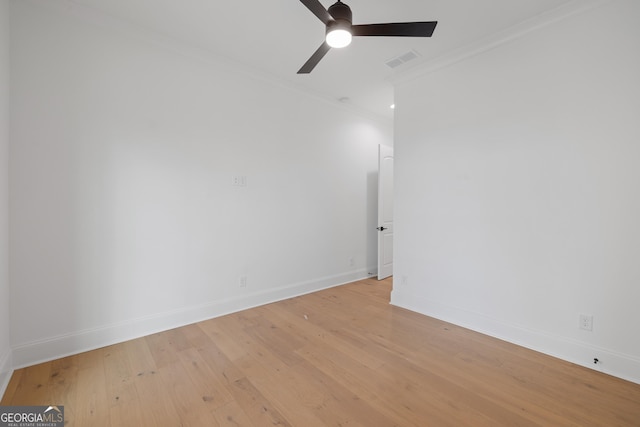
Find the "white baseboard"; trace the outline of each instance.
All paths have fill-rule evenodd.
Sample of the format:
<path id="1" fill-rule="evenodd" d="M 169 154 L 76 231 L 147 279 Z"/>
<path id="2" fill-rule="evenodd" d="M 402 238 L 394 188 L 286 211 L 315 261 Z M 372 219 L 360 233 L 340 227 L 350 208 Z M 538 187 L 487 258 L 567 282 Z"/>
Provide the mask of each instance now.
<path id="1" fill-rule="evenodd" d="M 533 350 L 632 382 L 640 384 L 640 358 L 597 347 L 572 339 L 522 327 L 518 325 L 510 324 L 476 313 L 445 305 L 405 292 L 394 290 L 391 295 L 391 304 L 466 328 Z M 598 364 L 594 364 L 594 358 L 598 358 Z"/>
<path id="2" fill-rule="evenodd" d="M 4 354 L 0 355 L 0 399 L 3 397 L 11 377 L 13 372 L 12 352 L 9 348 Z"/>
<path id="3" fill-rule="evenodd" d="M 96 328 L 79 331 L 19 345 L 13 347 L 13 365 L 16 369 L 99 348 L 216 317 L 258 306 L 329 288 L 370 277 L 365 269 L 334 275 L 228 299 L 209 302 L 201 305 L 188 307 L 154 315 L 133 319 Z"/>

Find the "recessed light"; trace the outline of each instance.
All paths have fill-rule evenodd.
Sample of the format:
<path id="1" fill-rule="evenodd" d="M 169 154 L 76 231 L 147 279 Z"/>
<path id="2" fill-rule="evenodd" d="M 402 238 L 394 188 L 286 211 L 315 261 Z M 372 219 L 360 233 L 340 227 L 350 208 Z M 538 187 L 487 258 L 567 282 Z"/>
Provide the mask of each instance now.
<path id="1" fill-rule="evenodd" d="M 390 107 L 391 109 L 395 109 L 395 104 L 391 104 Z"/>

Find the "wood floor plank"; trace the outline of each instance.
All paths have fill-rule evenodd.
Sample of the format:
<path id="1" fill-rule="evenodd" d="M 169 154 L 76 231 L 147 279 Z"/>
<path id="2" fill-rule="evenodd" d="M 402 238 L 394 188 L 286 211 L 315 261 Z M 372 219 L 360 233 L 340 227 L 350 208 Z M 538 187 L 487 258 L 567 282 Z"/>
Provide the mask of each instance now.
<path id="1" fill-rule="evenodd" d="M 491 368 L 498 366 L 495 360 L 488 358 L 488 362 L 481 364 L 469 364 L 469 361 L 460 359 L 456 355 L 446 358 L 424 352 L 407 353 L 405 359 L 396 361 L 393 366 L 398 365 L 409 364 L 401 370 L 407 372 L 418 367 L 422 370 L 438 373 L 447 372 L 446 382 L 458 389 L 468 390 L 474 394 L 483 397 L 474 399 L 481 403 L 481 408 L 488 411 L 496 403 L 504 407 L 506 403 L 521 416 L 532 422 L 542 422 L 542 425 L 554 425 L 552 417 L 540 416 L 541 409 L 548 405 L 552 405 L 557 401 L 540 392 L 537 396 L 545 401 L 539 406 L 533 417 L 528 416 L 527 408 L 533 408 L 531 396 L 527 395 L 525 385 L 520 379 L 515 378 L 500 370 L 492 372 Z M 402 354 L 400 350 L 396 349 L 394 343 L 386 341 L 380 336 L 375 336 L 381 347 L 387 349 L 393 354 L 397 353 Z M 445 393 L 455 395 L 458 401 L 464 401 L 458 393 L 450 392 Z M 503 422 L 495 422 L 499 425 L 510 425 Z M 496 413 L 507 412 L 500 408 Z M 522 424 L 526 425 L 525 421 L 520 421 L 518 425 Z M 490 419 L 495 419 L 496 415 L 492 415 Z M 434 383 L 423 379 L 423 382 Z M 513 393 L 515 387 L 518 393 Z M 418 373 L 412 376 L 417 377 Z"/>
<path id="2" fill-rule="evenodd" d="M 26 405 L 48 405 L 49 395 L 48 387 L 51 370 L 51 363 L 41 363 L 22 370 L 19 386 L 15 389 L 14 396 L 10 399 L 11 405 L 23 405 L 22 401 Z"/>
<path id="3" fill-rule="evenodd" d="M 184 338 L 188 341 L 189 345 L 188 344 L 187 349 L 196 349 L 211 346 L 212 340 L 200 326 L 198 323 L 184 326 L 185 327 L 180 328 L 184 334 Z"/>
<path id="4" fill-rule="evenodd" d="M 65 406 L 65 421 L 72 424 L 75 422 L 75 407 L 65 403 L 77 402 L 78 384 L 77 378 L 78 374 L 78 358 L 74 356 L 68 356 L 51 362 L 51 369 L 49 383 L 49 399 L 52 404 Z"/>
<path id="5" fill-rule="evenodd" d="M 244 374 L 235 363 L 238 358 L 231 360 L 221 348 L 214 344 L 213 346 L 199 349 L 198 350 L 203 362 L 210 371 L 215 375 L 217 380 L 222 383 L 227 391 L 230 391 L 232 384 L 236 381 L 244 378 Z"/>
<path id="6" fill-rule="evenodd" d="M 76 381 L 76 387 L 77 389 L 75 401 L 69 403 L 65 402 L 65 410 L 68 403 L 73 408 L 75 424 L 79 426 L 89 425 L 98 427 L 111 426 L 110 415 L 110 405 L 107 396 L 107 381 L 104 368 L 104 349 L 99 349 L 77 355 L 78 369 Z"/>
<path id="7" fill-rule="evenodd" d="M 223 317 L 209 320 L 198 324 L 203 331 L 207 334 L 215 345 L 216 349 L 224 352 L 224 355 L 231 360 L 235 360 L 247 355 L 246 343 L 238 339 L 231 333 L 227 333 L 223 327 L 223 320 L 229 316 L 225 316 Z"/>
<path id="8" fill-rule="evenodd" d="M 120 344 L 127 357 L 127 361 L 131 367 L 133 373 L 137 376 L 143 375 L 146 372 L 156 371 L 158 368 L 152 355 L 146 340 L 143 338 L 132 340 Z"/>
<path id="9" fill-rule="evenodd" d="M 326 425 L 309 410 L 309 401 L 307 396 L 300 394 L 285 380 L 281 374 L 283 371 L 273 366 L 265 366 L 251 357 L 247 356 L 236 362 L 245 375 L 245 378 L 251 378 L 252 385 L 263 396 L 271 402 L 280 415 L 286 418 L 287 422 L 294 426 L 302 425 L 312 427 L 319 427 Z M 291 401 L 295 401 L 297 405 L 291 405 Z"/>
<path id="10" fill-rule="evenodd" d="M 167 393 L 163 392 L 165 388 L 160 377 L 160 373 L 148 344 L 148 340 L 141 338 L 122 343 L 122 345 L 127 357 L 127 362 L 131 367 L 131 371 L 135 376 L 133 381 L 139 403 L 137 408 L 141 413 L 141 417 L 145 423 L 144 425 L 154 426 L 169 425 L 179 425 L 179 417 Z M 113 423 L 114 427 L 118 424 Z M 134 424 L 124 424 L 127 425 L 136 425 Z"/>
<path id="11" fill-rule="evenodd" d="M 144 338 L 146 341 L 157 368 L 161 368 L 165 366 L 174 364 L 179 359 L 178 354 L 180 351 L 190 347 L 191 345 L 185 335 L 180 328 L 178 328 L 150 335 Z"/>
<path id="12" fill-rule="evenodd" d="M 180 416 L 174 404 L 172 392 L 168 390 L 161 376 L 165 372 L 158 370 L 145 371 L 137 374 L 135 380 L 135 386 L 140 403 L 139 407 L 142 413 L 142 418 L 149 421 L 152 425 L 160 426 L 167 425 L 180 425 Z"/>
<path id="13" fill-rule="evenodd" d="M 213 371 L 204 359 L 202 352 L 195 348 L 183 350 L 180 354 L 180 361 L 185 374 L 189 377 L 193 390 L 197 393 L 205 404 L 209 406 L 210 412 L 214 409 L 225 405 L 234 400 L 229 392 L 225 384 L 220 380 L 218 375 Z M 205 348 L 211 349 L 210 345 Z"/>
<path id="14" fill-rule="evenodd" d="M 214 416 L 220 427 L 232 427 L 249 426 L 254 425 L 239 403 L 234 400 L 214 410 L 213 411 Z"/>
<path id="15" fill-rule="evenodd" d="M 110 411 L 111 425 L 121 425 L 130 424 L 140 426 L 149 425 L 147 420 L 143 417 L 135 384 L 136 372 L 134 372 L 126 352 L 126 346 L 121 344 L 117 344 L 104 349 L 104 361 L 105 373 L 107 384 L 107 397 L 110 403 Z"/>
<path id="16" fill-rule="evenodd" d="M 163 381 L 164 387 L 174 407 L 179 418 L 179 425 L 196 427 L 203 426 L 217 427 L 218 423 L 211 411 L 211 407 L 206 397 L 201 394 L 194 386 L 192 380 L 181 361 L 177 361 L 172 365 L 160 368 L 160 377 Z"/>
<path id="17" fill-rule="evenodd" d="M 270 305 L 265 308 L 273 311 L 281 319 L 280 323 L 297 335 L 304 338 L 307 343 L 320 343 L 331 347 L 344 348 L 357 355 L 358 360 L 362 363 L 374 369 L 380 366 L 384 361 L 365 350 L 359 341 L 352 341 L 343 332 L 342 324 L 339 326 L 335 325 L 327 329 L 327 324 L 323 319 L 324 315 L 317 316 L 314 308 L 299 301 L 294 303 L 279 305 Z"/>
<path id="18" fill-rule="evenodd" d="M 384 364 L 374 369 L 359 364 L 357 359 L 348 353 L 322 345 L 315 345 L 300 351 L 311 363 L 354 392 L 362 399 L 372 402 L 378 410 L 399 425 L 408 426 L 436 425 L 441 426 L 462 425 L 456 415 L 452 416 L 445 410 L 443 411 L 441 405 L 430 396 L 426 400 L 424 396 L 413 392 L 411 384 L 404 378 L 391 377 Z M 403 396 L 401 403 L 396 399 L 390 399 L 389 396 Z"/>
<path id="19" fill-rule="evenodd" d="M 15 371 L 2 398 L 2 405 L 64 405 L 67 426 L 269 426 L 321 427 L 328 426 L 474 427 L 527 426 L 581 427 L 600 426 L 640 427 L 640 385 L 626 381 L 388 304 L 392 280 L 367 279 L 224 316 L 157 334 Z"/>
<path id="20" fill-rule="evenodd" d="M 265 425 L 292 426 L 268 399 L 254 385 L 249 378 L 244 377 L 237 380 L 232 383 L 231 392 L 235 399 L 240 405 L 251 420 L 253 425 L 260 426 Z M 243 359 L 248 359 L 248 356 Z"/>

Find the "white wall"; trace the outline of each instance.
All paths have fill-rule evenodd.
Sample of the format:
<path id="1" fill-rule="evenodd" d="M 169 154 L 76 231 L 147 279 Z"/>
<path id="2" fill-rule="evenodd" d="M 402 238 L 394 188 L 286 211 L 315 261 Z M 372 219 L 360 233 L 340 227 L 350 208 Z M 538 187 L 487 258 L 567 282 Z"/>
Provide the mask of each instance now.
<path id="1" fill-rule="evenodd" d="M 8 0 L 0 0 L 0 396 L 2 395 L 12 371 L 11 350 L 10 344 L 9 287 L 8 262 L 8 180 L 9 176 L 8 167 L 9 133 L 9 5 Z"/>
<path id="2" fill-rule="evenodd" d="M 636 321 L 640 296 L 640 94 L 640 52 L 639 1 L 613 1 L 487 51 L 397 86 L 395 136 L 396 195 L 395 274 L 393 303 L 640 383 L 640 322 Z M 594 316 L 592 333 L 577 328 L 580 313 Z M 593 366 L 593 357 L 600 358 L 601 364 Z"/>
<path id="3" fill-rule="evenodd" d="M 391 126 L 251 75 L 240 68 L 213 58 L 197 58 L 134 36 L 134 32 L 111 27 L 65 10 L 23 1 L 12 3 L 12 121 L 11 226 L 12 340 L 16 367 L 333 285 L 365 277 L 375 263 L 375 174 L 377 170 L 377 145 L 391 142 Z M 247 176 L 247 187 L 232 187 L 233 176 Z M 247 276 L 246 288 L 239 287 L 239 277 Z"/>

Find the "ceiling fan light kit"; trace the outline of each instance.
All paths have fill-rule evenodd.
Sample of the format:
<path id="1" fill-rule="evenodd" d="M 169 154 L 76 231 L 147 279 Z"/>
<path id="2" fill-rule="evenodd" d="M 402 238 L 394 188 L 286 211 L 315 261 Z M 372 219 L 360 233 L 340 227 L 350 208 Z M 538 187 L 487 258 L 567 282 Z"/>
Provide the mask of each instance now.
<path id="1" fill-rule="evenodd" d="M 329 46 L 333 48 L 342 48 L 347 46 L 351 43 L 352 39 L 352 35 L 348 29 L 338 27 L 337 25 L 332 28 L 327 30 L 326 41 Z"/>
<path id="2" fill-rule="evenodd" d="M 343 48 L 350 44 L 353 36 L 421 37 L 431 37 L 438 21 L 356 25 L 352 25 L 352 13 L 350 7 L 339 0 L 327 9 L 317 0 L 299 0 L 326 25 L 326 37 L 323 43 L 302 67 L 297 74 L 306 74 L 310 73 L 331 48 Z"/>

